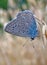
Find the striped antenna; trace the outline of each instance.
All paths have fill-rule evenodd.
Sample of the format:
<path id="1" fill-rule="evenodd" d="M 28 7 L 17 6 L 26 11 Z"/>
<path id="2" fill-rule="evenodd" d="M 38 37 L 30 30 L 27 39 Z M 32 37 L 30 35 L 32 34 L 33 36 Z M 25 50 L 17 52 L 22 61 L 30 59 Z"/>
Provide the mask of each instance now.
<path id="1" fill-rule="evenodd" d="M 36 15 L 33 15 L 37 20 L 39 20 L 39 21 L 37 21 L 40 24 L 46 25 L 45 21 L 44 20 L 41 20 Z M 39 22 L 39 21 L 41 21 Z"/>
<path id="2" fill-rule="evenodd" d="M 46 46 L 47 41 L 46 43 L 47 37 L 47 33 L 46 28 L 47 26 L 44 20 L 40 20 L 36 15 L 32 15 L 38 20 L 40 21 L 37 21 L 38 23 L 43 25 L 42 30 L 42 35 L 43 33 L 42 39 L 43 37 L 44 46 Z"/>

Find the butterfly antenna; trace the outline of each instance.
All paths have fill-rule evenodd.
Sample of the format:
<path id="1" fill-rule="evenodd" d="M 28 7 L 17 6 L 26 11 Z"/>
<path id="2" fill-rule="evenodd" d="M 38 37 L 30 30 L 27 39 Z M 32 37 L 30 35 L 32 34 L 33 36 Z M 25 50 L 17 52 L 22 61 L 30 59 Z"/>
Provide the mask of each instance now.
<path id="1" fill-rule="evenodd" d="M 33 15 L 37 20 L 39 20 L 39 21 L 37 21 L 40 24 L 46 25 L 45 21 L 44 20 L 41 20 L 36 15 Z M 39 21 L 40 21 L 40 22 Z M 42 21 L 42 22 L 41 22 Z"/>
<path id="2" fill-rule="evenodd" d="M 47 40 L 45 36 L 46 27 L 47 26 L 44 20 L 41 20 L 37 16 L 34 15 L 34 16 L 36 19 L 39 20 L 39 21 L 37 21 L 39 24 L 43 24 L 43 27 L 42 27 L 42 34 L 44 35 L 42 37 L 43 38 L 43 42 L 45 44 L 44 46 L 46 46 L 46 44 L 47 42 L 46 41 Z M 39 22 L 40 21 L 40 22 Z"/>

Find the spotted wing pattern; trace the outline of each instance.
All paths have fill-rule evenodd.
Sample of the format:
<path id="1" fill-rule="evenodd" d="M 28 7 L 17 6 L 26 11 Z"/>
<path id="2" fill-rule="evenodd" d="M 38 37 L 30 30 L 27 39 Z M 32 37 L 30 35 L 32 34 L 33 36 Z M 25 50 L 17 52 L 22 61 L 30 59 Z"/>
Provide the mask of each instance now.
<path id="1" fill-rule="evenodd" d="M 28 37 L 35 38 L 38 34 L 38 32 L 36 22 L 32 12 L 28 10 L 23 11 L 19 12 L 17 16 L 15 16 L 17 17 L 12 20 L 11 21 L 11 22 L 6 25 L 5 30 L 6 32 L 19 36 Z"/>

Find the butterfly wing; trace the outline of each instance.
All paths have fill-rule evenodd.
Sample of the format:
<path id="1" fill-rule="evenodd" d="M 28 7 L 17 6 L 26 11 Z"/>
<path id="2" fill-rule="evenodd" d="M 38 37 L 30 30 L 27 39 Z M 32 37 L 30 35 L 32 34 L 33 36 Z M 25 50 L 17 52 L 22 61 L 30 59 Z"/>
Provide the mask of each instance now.
<path id="1" fill-rule="evenodd" d="M 21 11 L 23 12 L 18 13 L 17 18 L 13 19 L 11 22 L 6 25 L 5 30 L 5 31 L 18 36 L 28 37 L 35 38 L 37 36 L 38 30 L 37 32 L 37 27 L 35 19 L 33 16 L 32 12 L 31 12 L 27 10 L 25 11 Z"/>
<path id="2" fill-rule="evenodd" d="M 32 19 L 32 22 L 29 28 L 29 33 L 32 39 L 33 38 L 34 38 L 38 36 L 38 30 L 36 22 L 34 16 Z"/>
<path id="3" fill-rule="evenodd" d="M 16 30 L 16 33 L 18 31 L 17 28 L 16 19 L 14 19 L 8 23 L 5 27 L 4 30 L 9 33 L 14 35 Z"/>
<path id="4" fill-rule="evenodd" d="M 5 27 L 5 31 L 11 34 L 24 37 L 31 37 L 26 33 L 30 31 L 28 31 L 28 26 L 24 24 L 26 23 L 20 21 L 22 20 L 20 19 L 21 20 L 17 19 L 13 20 L 15 19 L 12 20 L 12 21 L 8 23 Z M 19 21 L 19 22 L 18 23 L 18 21 Z"/>

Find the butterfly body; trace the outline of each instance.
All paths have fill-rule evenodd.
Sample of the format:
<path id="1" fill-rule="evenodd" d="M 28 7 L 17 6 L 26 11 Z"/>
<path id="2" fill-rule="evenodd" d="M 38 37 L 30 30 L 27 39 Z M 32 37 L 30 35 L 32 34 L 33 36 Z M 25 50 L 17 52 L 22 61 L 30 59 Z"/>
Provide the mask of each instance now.
<path id="1" fill-rule="evenodd" d="M 11 20 L 11 22 L 6 25 L 5 30 L 7 32 L 11 34 L 23 37 L 28 37 L 33 38 L 37 37 L 38 33 L 37 25 L 34 17 L 31 11 L 27 10 L 23 11 L 22 11 L 19 13 L 18 14 L 16 18 Z"/>

